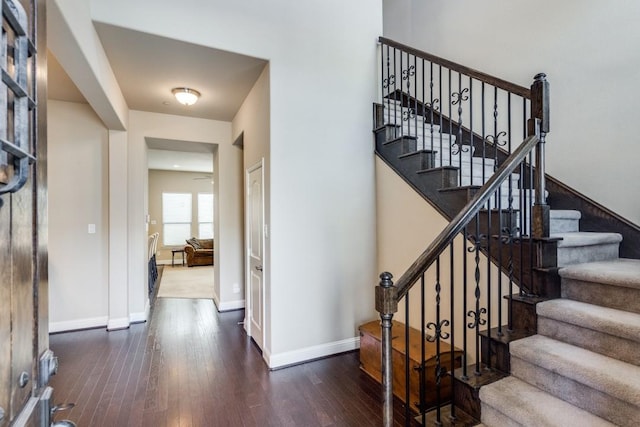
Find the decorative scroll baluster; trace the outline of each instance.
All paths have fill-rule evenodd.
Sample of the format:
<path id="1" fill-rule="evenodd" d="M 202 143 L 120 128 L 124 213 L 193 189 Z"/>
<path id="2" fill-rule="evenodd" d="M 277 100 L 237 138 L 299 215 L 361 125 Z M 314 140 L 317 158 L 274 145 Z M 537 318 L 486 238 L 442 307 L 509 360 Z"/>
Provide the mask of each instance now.
<path id="1" fill-rule="evenodd" d="M 518 324 L 510 304 L 507 312 L 503 312 L 502 305 L 506 293 L 510 302 L 516 284 L 523 294 L 531 292 L 532 273 L 527 264 L 537 261 L 533 237 L 546 232 L 544 194 L 534 186 L 545 181 L 537 172 L 545 162 L 536 157 L 544 155 L 544 137 L 548 130 L 547 85 L 543 75 L 538 76 L 530 90 L 500 80 L 418 51 L 383 42 L 381 62 L 382 93 L 387 110 L 388 136 L 408 135 L 416 138 L 416 149 L 425 151 L 424 156 L 407 157 L 412 162 L 428 160 L 431 151 L 432 166 L 455 166 L 458 170 L 443 169 L 444 182 L 452 186 L 458 173 L 458 185 L 485 185 L 398 281 L 397 288 L 392 283 L 390 274 L 384 273 L 376 290 L 376 305 L 382 320 L 383 421 L 387 427 L 393 423 L 393 374 L 391 370 L 391 338 L 392 319 L 399 301 L 404 297 L 405 346 L 417 348 L 413 333 L 409 334 L 410 324 L 420 322 L 420 363 L 414 363 L 408 351 L 404 356 L 406 368 L 397 381 L 405 381 L 404 412 L 405 425 L 412 425 L 415 419 L 426 425 L 428 405 L 435 399 L 434 414 L 436 425 L 445 421 L 439 408 L 450 396 L 443 394 L 442 382 L 461 365 L 455 377 L 468 380 L 496 362 L 490 342 Z M 410 313 L 409 288 L 420 282 L 420 313 Z M 426 273 L 429 268 L 435 276 L 435 295 L 427 302 Z M 522 113 L 524 137 L 531 134 L 517 148 L 519 109 L 518 98 L 522 99 Z M 435 371 L 425 369 L 428 341 L 433 342 Z M 458 232 L 462 235 L 462 260 L 456 260 L 453 239 Z M 425 383 L 434 374 L 437 387 L 428 390 Z M 410 390 L 411 379 L 419 383 L 419 391 Z M 457 402 L 451 408 L 451 418 L 455 423 Z M 449 271 L 440 272 L 449 256 Z M 452 345 L 443 355 L 444 339 Z M 405 151 L 407 146 L 394 145 L 394 150 Z M 512 182 L 511 174 L 517 173 L 521 179 Z M 531 207 L 534 190 L 537 208 Z M 418 293 L 412 297 L 415 311 Z M 450 279 L 449 290 L 441 287 Z M 538 144 L 535 160 L 531 153 Z M 529 101 L 535 98 L 529 115 Z M 480 261 L 480 252 L 486 255 L 486 260 Z M 462 347 L 462 353 L 456 353 L 456 347 Z M 451 387 L 461 387 L 454 381 Z M 462 265 L 462 272 L 454 270 Z M 527 260 L 527 249 L 532 259 Z M 537 226 L 530 224 L 536 218 Z M 456 323 L 460 330 L 455 334 Z M 445 162 L 448 149 L 449 161 Z"/>
<path id="2" fill-rule="evenodd" d="M 463 184 L 463 177 L 462 152 L 471 151 L 464 147 L 462 140 L 463 130 L 463 113 L 462 102 L 466 101 L 470 98 L 467 94 L 470 90 L 467 88 L 462 89 L 462 79 L 459 73 L 459 92 L 455 92 L 451 95 L 453 99 L 452 103 L 453 107 L 457 105 L 458 120 L 457 124 L 456 143 L 451 145 L 450 158 L 451 165 L 454 165 L 453 156 L 458 154 L 459 168 L 458 175 L 460 184 Z M 450 130 L 451 128 L 451 121 L 450 123 Z"/>
<path id="3" fill-rule="evenodd" d="M 465 317 L 468 309 L 467 301 L 468 283 L 468 274 L 467 255 L 468 257 L 467 243 L 470 239 L 466 226 L 464 227 L 462 233 L 463 239 L 462 246 L 463 268 L 463 277 L 462 300 L 463 307 L 462 308 L 462 313 Z M 468 339 L 463 326 L 463 348 L 462 371 L 462 380 L 468 380 L 468 365 L 467 361 L 468 355 Z"/>
<path id="4" fill-rule="evenodd" d="M 434 138 L 433 134 L 434 130 L 434 123 L 433 125 L 434 117 L 434 109 L 438 109 L 435 105 L 436 103 L 433 96 L 433 88 L 434 84 L 433 79 L 433 62 L 430 62 L 430 84 L 429 82 L 430 90 L 430 102 L 426 103 L 429 108 L 430 116 L 430 139 L 431 143 L 430 145 L 430 149 L 433 153 L 434 147 Z"/>
<path id="5" fill-rule="evenodd" d="M 480 283 L 481 276 L 480 269 L 480 253 L 483 240 L 486 240 L 488 244 L 487 236 L 479 233 L 479 226 L 477 226 L 475 231 L 479 234 L 469 236 L 472 245 L 468 250 L 474 253 L 475 270 L 474 274 L 475 286 L 474 294 L 475 300 L 475 310 L 471 310 L 467 312 L 467 316 L 472 320 L 466 326 L 471 329 L 475 329 L 476 342 L 475 343 L 476 348 L 475 353 L 475 375 L 481 375 L 480 342 L 480 326 L 485 325 L 487 320 L 481 317 L 488 312 L 486 309 L 480 307 L 480 300 L 481 296 Z M 479 218 L 476 216 L 476 223 L 478 223 Z M 490 275 L 488 275 L 487 280 L 489 279 Z"/>
<path id="6" fill-rule="evenodd" d="M 427 329 L 434 331 L 433 335 L 426 337 L 428 341 L 436 343 L 435 368 L 436 390 L 436 425 L 441 425 L 441 383 L 443 375 L 446 374 L 446 369 L 442 366 L 440 353 L 441 343 L 441 339 L 449 339 L 449 333 L 443 331 L 443 328 L 450 325 L 449 320 L 441 319 L 441 303 L 440 262 L 440 256 L 436 260 L 436 282 L 435 286 L 436 296 L 436 321 L 427 323 Z"/>

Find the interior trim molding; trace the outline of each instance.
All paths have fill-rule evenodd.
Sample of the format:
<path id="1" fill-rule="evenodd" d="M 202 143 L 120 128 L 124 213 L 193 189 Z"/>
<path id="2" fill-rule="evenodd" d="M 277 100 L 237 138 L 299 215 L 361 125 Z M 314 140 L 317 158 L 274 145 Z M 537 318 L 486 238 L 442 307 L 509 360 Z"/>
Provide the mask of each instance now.
<path id="1" fill-rule="evenodd" d="M 49 322 L 49 333 L 53 333 L 71 331 L 76 330 L 96 328 L 101 327 L 106 327 L 108 323 L 108 316 L 101 316 L 99 317 L 87 318 L 56 322 Z"/>
<path id="2" fill-rule="evenodd" d="M 239 300 L 223 302 L 220 302 L 216 295 L 214 293 L 214 302 L 219 312 L 231 311 L 245 308 L 245 299 Z"/>
<path id="3" fill-rule="evenodd" d="M 314 346 L 307 347 L 292 351 L 274 354 L 264 352 L 264 358 L 268 366 L 271 370 L 283 368 L 298 364 L 333 355 L 350 351 L 356 350 L 360 348 L 360 336 L 355 337 Z"/>
<path id="4" fill-rule="evenodd" d="M 129 328 L 130 324 L 130 319 L 127 315 L 127 317 L 109 319 L 107 323 L 107 330 L 111 331 L 113 330 L 117 330 Z"/>

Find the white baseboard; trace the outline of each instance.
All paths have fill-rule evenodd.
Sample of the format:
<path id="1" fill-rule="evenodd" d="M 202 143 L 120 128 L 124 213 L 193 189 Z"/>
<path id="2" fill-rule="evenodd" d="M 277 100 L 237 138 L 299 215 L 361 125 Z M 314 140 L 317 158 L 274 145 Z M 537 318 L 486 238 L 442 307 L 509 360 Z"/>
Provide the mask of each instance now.
<path id="1" fill-rule="evenodd" d="M 150 311 L 150 302 L 148 298 L 147 299 L 145 306 L 145 312 L 130 313 L 129 317 L 131 323 L 143 323 L 147 321 L 149 317 Z"/>
<path id="2" fill-rule="evenodd" d="M 49 333 L 63 332 L 68 331 L 84 329 L 96 328 L 101 327 L 106 327 L 108 323 L 108 317 L 106 316 L 99 317 L 80 319 L 66 321 L 54 322 L 49 322 Z"/>
<path id="3" fill-rule="evenodd" d="M 219 311 L 220 311 L 219 309 L 220 301 L 219 297 L 216 292 L 214 287 L 213 294 L 213 298 L 214 304 Z"/>
<path id="4" fill-rule="evenodd" d="M 216 308 L 217 306 L 219 312 L 231 311 L 245 308 L 245 300 L 240 300 L 224 302 L 221 302 L 217 301 L 217 303 L 214 297 L 214 302 L 216 302 Z"/>
<path id="5" fill-rule="evenodd" d="M 107 330 L 111 331 L 114 330 L 125 329 L 129 327 L 130 325 L 130 318 L 128 317 L 122 317 L 124 318 L 119 318 L 109 319 L 107 323 Z"/>
<path id="6" fill-rule="evenodd" d="M 304 348 L 292 351 L 277 354 L 273 354 L 263 350 L 263 357 L 270 369 L 275 369 L 289 366 L 328 356 L 358 349 L 360 346 L 360 336 L 355 337 L 329 343 Z"/>

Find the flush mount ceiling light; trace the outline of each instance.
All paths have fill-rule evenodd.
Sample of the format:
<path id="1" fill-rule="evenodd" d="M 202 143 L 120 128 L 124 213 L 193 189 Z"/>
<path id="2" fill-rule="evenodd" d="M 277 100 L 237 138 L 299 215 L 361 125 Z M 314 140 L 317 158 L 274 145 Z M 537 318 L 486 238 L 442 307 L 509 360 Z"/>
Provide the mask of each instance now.
<path id="1" fill-rule="evenodd" d="M 188 88 L 173 88 L 172 92 L 178 101 L 182 104 L 188 106 L 195 104 L 200 96 L 200 94 L 198 91 Z"/>

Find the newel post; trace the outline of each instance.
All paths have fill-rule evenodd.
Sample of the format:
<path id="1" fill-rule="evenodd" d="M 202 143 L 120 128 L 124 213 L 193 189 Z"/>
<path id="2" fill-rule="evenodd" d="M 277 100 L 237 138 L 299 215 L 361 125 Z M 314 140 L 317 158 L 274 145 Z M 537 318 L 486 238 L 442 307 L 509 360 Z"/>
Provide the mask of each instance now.
<path id="1" fill-rule="evenodd" d="M 549 84 L 544 73 L 539 73 L 534 77 L 534 81 L 531 87 L 531 118 L 529 124 L 529 135 L 536 134 L 540 140 L 537 146 L 536 151 L 535 186 L 535 202 L 533 208 L 533 237 L 538 238 L 549 237 L 550 233 L 550 208 L 546 200 L 545 159 L 545 151 L 546 135 L 550 129 L 549 90 Z"/>
<path id="2" fill-rule="evenodd" d="M 392 347 L 391 341 L 392 339 L 392 319 L 394 314 L 397 310 L 396 289 L 393 285 L 392 278 L 392 274 L 388 272 L 383 272 L 380 276 L 380 284 L 376 288 L 375 295 L 376 299 L 375 302 L 376 310 L 380 313 L 381 321 L 381 368 L 382 382 L 383 404 L 383 423 L 384 427 L 391 427 L 393 424 L 393 388 Z"/>

